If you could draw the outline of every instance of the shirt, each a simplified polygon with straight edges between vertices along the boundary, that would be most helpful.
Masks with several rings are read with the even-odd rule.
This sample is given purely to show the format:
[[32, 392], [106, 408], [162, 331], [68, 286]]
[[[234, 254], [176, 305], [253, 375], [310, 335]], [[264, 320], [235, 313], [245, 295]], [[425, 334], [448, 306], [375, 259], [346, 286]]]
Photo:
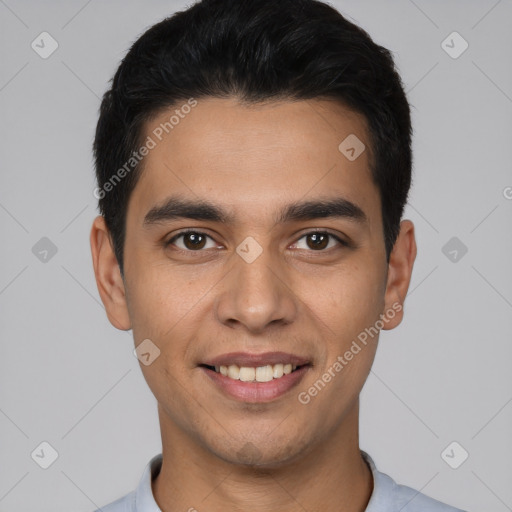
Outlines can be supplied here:
[[[365, 512], [465, 512], [461, 510], [442, 503], [427, 496], [407, 486], [397, 484], [390, 476], [377, 470], [373, 460], [365, 451], [360, 452], [370, 468], [373, 476], [373, 491]], [[123, 497], [94, 512], [162, 512], [156, 502], [152, 493], [151, 481], [159, 474], [162, 463], [162, 454], [160, 453], [152, 458], [145, 469], [137, 489]]]

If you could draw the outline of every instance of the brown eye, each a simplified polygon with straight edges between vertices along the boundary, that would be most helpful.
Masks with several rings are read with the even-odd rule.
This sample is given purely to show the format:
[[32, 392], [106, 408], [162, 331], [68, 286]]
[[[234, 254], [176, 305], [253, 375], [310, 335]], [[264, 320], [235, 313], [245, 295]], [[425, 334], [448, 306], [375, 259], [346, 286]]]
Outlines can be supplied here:
[[325, 233], [311, 233], [313, 234], [306, 235], [308, 240], [308, 246], [313, 249], [325, 249], [328, 244], [330, 235]]
[[[187, 231], [178, 234], [169, 240], [166, 244], [166, 246], [172, 245], [176, 245], [179, 249], [189, 251], [199, 251], [205, 248], [206, 243], [209, 236], [204, 233], [193, 231]], [[180, 247], [180, 245], [175, 242], [180, 239], [182, 239], [182, 243]]]
[[183, 236], [184, 244], [188, 249], [201, 249], [204, 247], [206, 238], [202, 234], [194, 233], [190, 233]]
[[[336, 245], [344, 247], [348, 246], [348, 243], [344, 241], [340, 238], [333, 234], [328, 232], [315, 231], [313, 232], [307, 233], [300, 238], [294, 245], [300, 249], [307, 249], [312, 250], [317, 252], [321, 252], [328, 248], [336, 247]], [[305, 247], [299, 247], [302, 239], [306, 240]], [[334, 244], [331, 244], [331, 241], [334, 241]]]

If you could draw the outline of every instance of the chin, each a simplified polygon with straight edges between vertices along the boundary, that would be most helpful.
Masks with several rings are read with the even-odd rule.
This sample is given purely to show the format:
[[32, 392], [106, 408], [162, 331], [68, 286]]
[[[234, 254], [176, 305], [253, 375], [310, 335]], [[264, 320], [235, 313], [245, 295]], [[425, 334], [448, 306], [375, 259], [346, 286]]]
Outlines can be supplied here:
[[304, 455], [304, 449], [303, 445], [308, 444], [297, 440], [291, 440], [288, 438], [286, 444], [281, 440], [275, 439], [270, 443], [268, 437], [251, 440], [253, 441], [240, 440], [236, 443], [231, 443], [227, 446], [223, 446], [220, 450], [212, 450], [214, 454], [228, 463], [252, 468], [269, 469], [277, 468], [286, 466], [294, 462], [299, 456]]

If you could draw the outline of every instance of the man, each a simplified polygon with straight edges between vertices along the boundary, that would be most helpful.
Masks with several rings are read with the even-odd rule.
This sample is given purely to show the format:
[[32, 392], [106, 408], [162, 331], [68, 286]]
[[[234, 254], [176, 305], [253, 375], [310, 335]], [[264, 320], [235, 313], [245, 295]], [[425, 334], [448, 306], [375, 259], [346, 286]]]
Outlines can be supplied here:
[[163, 451], [149, 462], [136, 491], [101, 509], [106, 512], [137, 511], [273, 511], [412, 512], [457, 511], [381, 474], [358, 443], [359, 395], [373, 363], [380, 329], [392, 329], [400, 323], [416, 252], [413, 223], [401, 219], [411, 180], [411, 127], [409, 107], [390, 53], [326, 4], [310, 0], [204, 0], [148, 29], [129, 50], [103, 99], [94, 145], [101, 216], [93, 221], [91, 244], [97, 285], [110, 322], [119, 329], [132, 329], [144, 377], [157, 400]]

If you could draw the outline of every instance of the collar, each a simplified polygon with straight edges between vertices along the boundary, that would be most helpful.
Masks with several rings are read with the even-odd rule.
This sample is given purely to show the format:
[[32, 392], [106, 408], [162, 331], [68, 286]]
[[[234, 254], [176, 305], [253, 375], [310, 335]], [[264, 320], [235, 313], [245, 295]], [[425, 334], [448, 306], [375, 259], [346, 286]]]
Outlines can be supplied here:
[[[150, 460], [145, 469], [136, 491], [135, 502], [135, 510], [138, 512], [162, 512], [155, 500], [152, 491], [152, 482], [160, 472], [164, 455], [161, 453], [156, 455]], [[379, 512], [386, 503], [386, 499], [394, 492], [395, 482], [387, 475], [378, 471], [372, 458], [365, 452], [361, 450], [362, 457], [368, 465], [371, 470], [373, 478], [373, 491], [365, 512]]]

